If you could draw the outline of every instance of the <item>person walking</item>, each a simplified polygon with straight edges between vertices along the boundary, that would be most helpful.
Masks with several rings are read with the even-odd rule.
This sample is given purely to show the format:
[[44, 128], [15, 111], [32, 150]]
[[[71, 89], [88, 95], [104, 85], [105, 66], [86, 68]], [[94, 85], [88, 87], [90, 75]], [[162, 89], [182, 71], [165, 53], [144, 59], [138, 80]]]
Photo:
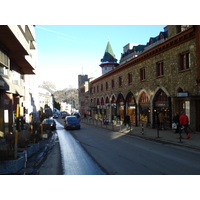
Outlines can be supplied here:
[[182, 139], [182, 130], [184, 130], [187, 136], [187, 140], [188, 139], [190, 138], [190, 134], [188, 132], [187, 127], [188, 129], [189, 120], [187, 114], [186, 116], [183, 110], [179, 118], [180, 124], [180, 136]]
[[180, 125], [179, 120], [179, 114], [177, 112], [174, 114], [173, 121], [175, 124], [176, 122], [176, 126], [175, 133], [179, 133], [179, 127], [180, 127], [179, 123]]
[[130, 116], [128, 115], [127, 114], [124, 121], [125, 127], [126, 125], [127, 131], [130, 127]]

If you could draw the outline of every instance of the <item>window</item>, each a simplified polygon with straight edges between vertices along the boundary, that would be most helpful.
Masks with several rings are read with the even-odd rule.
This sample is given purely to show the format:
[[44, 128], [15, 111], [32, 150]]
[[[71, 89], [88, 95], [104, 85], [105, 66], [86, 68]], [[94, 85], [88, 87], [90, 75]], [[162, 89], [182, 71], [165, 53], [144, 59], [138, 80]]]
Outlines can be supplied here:
[[106, 82], [106, 90], [108, 90], [108, 82]]
[[164, 68], [163, 61], [159, 62], [157, 62], [156, 65], [156, 73], [157, 77], [163, 76], [164, 74]]
[[177, 25], [176, 28], [176, 32], [179, 33], [186, 30], [191, 26], [189, 25]]
[[140, 71], [140, 80], [142, 81], [146, 79], [145, 74], [145, 68], [141, 68]]
[[4, 66], [0, 64], [0, 74], [7, 75], [8, 75], [7, 70], [8, 69]]
[[190, 65], [190, 57], [189, 52], [184, 52], [186, 53], [183, 53], [179, 55], [180, 65], [180, 71], [189, 69]]
[[114, 88], [114, 80], [112, 78], [111, 83], [112, 88]]
[[101, 84], [101, 91], [103, 91], [103, 84]]
[[99, 93], [99, 84], [97, 87], [97, 93]]
[[122, 77], [119, 77], [119, 86], [122, 86]]
[[128, 84], [131, 84], [132, 82], [132, 73], [128, 73]]

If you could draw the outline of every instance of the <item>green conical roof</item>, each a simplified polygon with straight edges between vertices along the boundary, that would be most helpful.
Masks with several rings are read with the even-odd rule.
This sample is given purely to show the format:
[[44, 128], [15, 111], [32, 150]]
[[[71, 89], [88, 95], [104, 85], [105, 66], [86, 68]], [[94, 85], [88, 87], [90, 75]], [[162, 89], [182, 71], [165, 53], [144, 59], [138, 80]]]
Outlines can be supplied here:
[[105, 51], [104, 56], [101, 60], [101, 62], [117, 62], [117, 59], [115, 59], [115, 56], [112, 49], [110, 42], [108, 40], [107, 46]]

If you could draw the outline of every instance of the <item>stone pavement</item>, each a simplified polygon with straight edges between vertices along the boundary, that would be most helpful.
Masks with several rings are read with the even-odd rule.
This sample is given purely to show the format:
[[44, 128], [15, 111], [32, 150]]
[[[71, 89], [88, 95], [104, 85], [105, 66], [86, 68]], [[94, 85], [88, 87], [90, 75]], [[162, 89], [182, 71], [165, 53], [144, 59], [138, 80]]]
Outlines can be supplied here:
[[194, 132], [192, 129], [191, 131], [188, 127], [188, 132], [190, 133], [191, 137], [190, 139], [186, 139], [186, 134], [183, 130], [182, 137], [183, 137], [180, 141], [179, 136], [178, 132], [175, 135], [174, 130], [159, 130], [151, 128], [141, 127], [131, 127], [131, 130], [126, 130], [126, 128], [122, 123], [120, 124], [110, 124], [106, 125], [104, 124], [100, 121], [91, 119], [83, 118], [82, 118], [80, 123], [84, 123], [102, 128], [103, 128], [119, 132], [126, 134], [132, 135], [146, 139], [168, 144], [179, 145], [177, 146], [182, 146], [193, 149], [200, 150], [200, 132]]

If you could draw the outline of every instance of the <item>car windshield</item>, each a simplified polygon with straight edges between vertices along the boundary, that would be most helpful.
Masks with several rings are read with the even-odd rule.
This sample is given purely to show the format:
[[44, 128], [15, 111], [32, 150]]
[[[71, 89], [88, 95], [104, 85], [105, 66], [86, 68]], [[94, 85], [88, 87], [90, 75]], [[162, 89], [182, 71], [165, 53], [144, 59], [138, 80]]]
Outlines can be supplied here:
[[74, 117], [73, 118], [71, 117], [66, 119], [70, 122], [78, 122], [78, 119]]
[[49, 123], [49, 124], [54, 122], [54, 120], [50, 119], [46, 119], [45, 123]]

